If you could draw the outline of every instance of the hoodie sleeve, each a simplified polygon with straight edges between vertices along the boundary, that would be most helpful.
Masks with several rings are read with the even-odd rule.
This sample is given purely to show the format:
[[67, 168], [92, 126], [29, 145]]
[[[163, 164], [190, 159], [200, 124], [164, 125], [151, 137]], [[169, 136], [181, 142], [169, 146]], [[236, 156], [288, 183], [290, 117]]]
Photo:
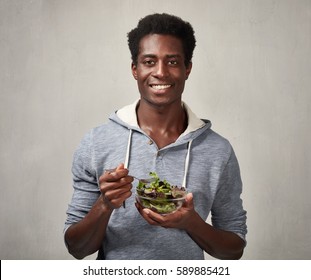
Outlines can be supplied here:
[[211, 210], [212, 218], [212, 224], [217, 228], [228, 231], [234, 232], [244, 240], [247, 232], [246, 219], [246, 212], [243, 208], [241, 196], [242, 190], [242, 183], [240, 173], [239, 165], [236, 156], [231, 146], [231, 153], [228, 161], [221, 175], [219, 187]]
[[74, 155], [72, 167], [73, 183], [73, 195], [67, 211], [67, 220], [66, 218], [64, 233], [69, 226], [80, 221], [88, 213], [95, 202], [98, 198], [100, 194], [98, 187], [97, 176], [95, 168], [94, 167], [93, 156], [92, 133], [94, 132], [90, 131], [82, 140]]

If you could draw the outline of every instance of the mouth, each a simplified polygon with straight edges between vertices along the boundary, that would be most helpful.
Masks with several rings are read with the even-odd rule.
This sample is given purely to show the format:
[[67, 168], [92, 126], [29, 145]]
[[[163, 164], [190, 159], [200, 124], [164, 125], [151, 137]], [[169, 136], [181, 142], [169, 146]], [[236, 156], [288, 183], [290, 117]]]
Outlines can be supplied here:
[[153, 84], [151, 85], [150, 86], [150, 87], [156, 90], [162, 90], [167, 89], [173, 86], [170, 84]]

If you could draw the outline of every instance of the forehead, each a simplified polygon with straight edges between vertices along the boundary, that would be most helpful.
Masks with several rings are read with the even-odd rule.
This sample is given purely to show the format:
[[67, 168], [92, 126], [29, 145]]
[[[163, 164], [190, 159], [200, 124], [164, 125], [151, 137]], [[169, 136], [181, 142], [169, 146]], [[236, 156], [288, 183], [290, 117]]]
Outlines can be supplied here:
[[178, 38], [171, 35], [151, 34], [145, 36], [140, 40], [139, 49], [139, 55], [175, 55], [184, 56], [184, 54], [181, 40]]

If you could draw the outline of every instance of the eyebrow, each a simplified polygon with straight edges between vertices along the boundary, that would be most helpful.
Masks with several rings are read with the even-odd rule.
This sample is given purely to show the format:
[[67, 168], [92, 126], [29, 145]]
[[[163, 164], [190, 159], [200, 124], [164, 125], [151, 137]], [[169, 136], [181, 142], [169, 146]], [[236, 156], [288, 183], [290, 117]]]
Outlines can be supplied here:
[[[166, 58], [181, 58], [183, 57], [179, 54], [170, 54], [166, 55]], [[144, 58], [148, 58], [148, 57], [152, 58], [156, 58], [157, 56], [153, 54], [142, 54], [141, 56]]]

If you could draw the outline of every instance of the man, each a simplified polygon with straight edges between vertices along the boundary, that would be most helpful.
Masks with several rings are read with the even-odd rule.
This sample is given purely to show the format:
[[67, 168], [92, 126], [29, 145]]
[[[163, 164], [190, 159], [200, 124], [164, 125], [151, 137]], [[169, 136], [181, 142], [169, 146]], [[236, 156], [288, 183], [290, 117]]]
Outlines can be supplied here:
[[[128, 34], [128, 42], [132, 57], [132, 73], [137, 82], [140, 99], [133, 104], [120, 109], [110, 117], [108, 123], [93, 129], [85, 136], [75, 154], [72, 171], [74, 191], [71, 203], [68, 208], [65, 229], [65, 239], [69, 252], [75, 257], [80, 259], [99, 250], [98, 259], [204, 259], [203, 251], [217, 258], [224, 259], [238, 259], [242, 256], [245, 245], [246, 225], [246, 212], [242, 206], [241, 194], [242, 188], [238, 163], [233, 150], [228, 141], [211, 130], [209, 121], [198, 119], [182, 99], [185, 83], [190, 74], [192, 66], [192, 54], [196, 43], [192, 26], [177, 17], [165, 14], [153, 14], [140, 20], [137, 27]], [[151, 170], [172, 184], [186, 187], [188, 194], [182, 208], [174, 213], [164, 216], [138, 205], [131, 189], [136, 185], [132, 176], [143, 178], [147, 176]], [[212, 225], [205, 222], [210, 212], [212, 216]], [[109, 173], [104, 171], [113, 168]]]

